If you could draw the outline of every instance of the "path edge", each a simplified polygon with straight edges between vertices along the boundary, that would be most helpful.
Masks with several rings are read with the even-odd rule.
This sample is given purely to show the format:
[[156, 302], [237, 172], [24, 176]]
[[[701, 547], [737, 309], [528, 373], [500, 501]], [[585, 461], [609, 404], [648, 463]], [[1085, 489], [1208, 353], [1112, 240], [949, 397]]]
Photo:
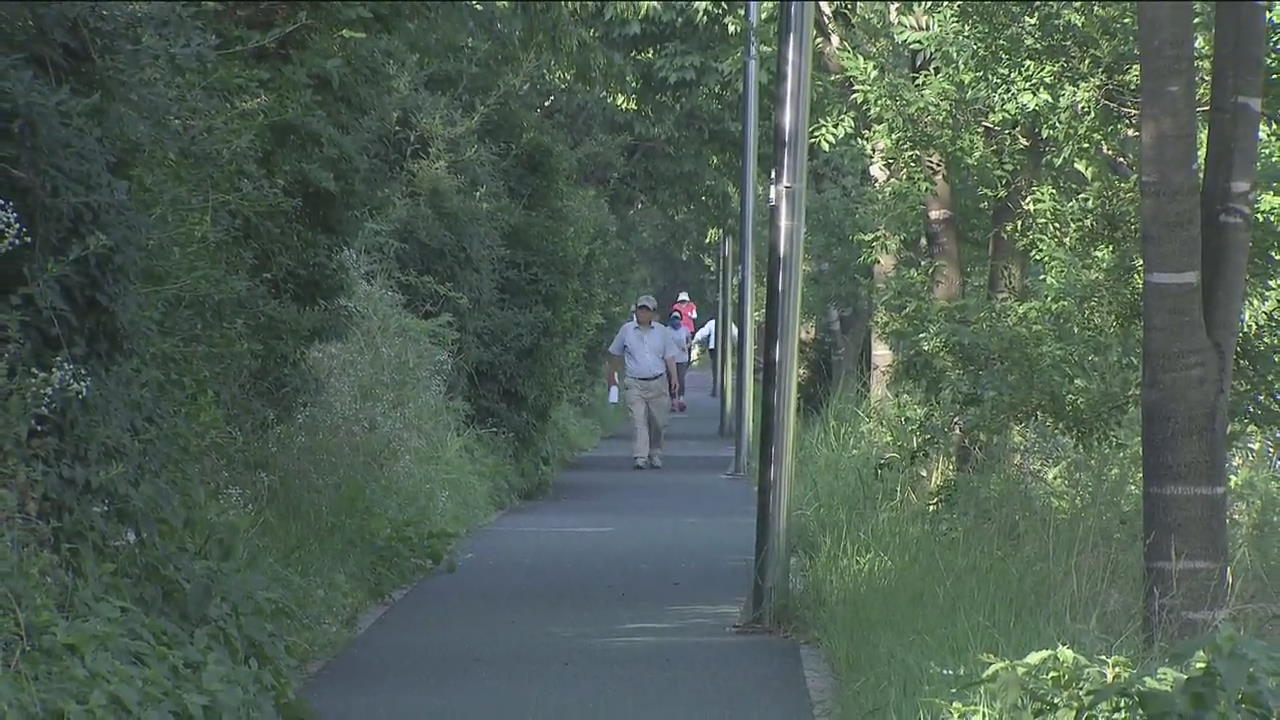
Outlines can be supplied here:
[[[517, 499], [505, 507], [496, 509], [490, 517], [456, 539], [445, 552], [445, 558], [422, 574], [384, 596], [382, 600], [373, 603], [360, 613], [353, 624], [351, 634], [333, 651], [310, 661], [302, 667], [299, 687], [314, 679], [321, 670], [348, 646], [364, 633], [401, 599], [419, 585], [441, 572], [450, 572], [447, 568], [451, 560], [455, 559], [454, 550], [475, 534], [491, 526], [504, 515], [527, 502], [540, 498], [536, 495]], [[563, 472], [576, 462], [597, 449], [604, 440], [611, 437], [612, 431], [602, 425], [600, 435], [591, 447], [583, 450], [564, 462], [564, 466], [555, 470], [550, 482], [554, 482], [554, 476]], [[545, 490], [549, 495], [550, 485]]]
[[836, 682], [822, 648], [816, 644], [801, 642], [799, 647], [802, 669], [814, 720], [834, 720], [836, 716]]

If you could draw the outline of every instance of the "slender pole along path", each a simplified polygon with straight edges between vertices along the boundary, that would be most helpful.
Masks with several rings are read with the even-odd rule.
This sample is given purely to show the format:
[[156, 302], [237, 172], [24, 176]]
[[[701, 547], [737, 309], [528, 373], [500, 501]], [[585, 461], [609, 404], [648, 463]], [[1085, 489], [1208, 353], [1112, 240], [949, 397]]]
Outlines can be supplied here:
[[517, 506], [459, 545], [456, 573], [435, 572], [418, 584], [313, 677], [304, 694], [320, 718], [402, 718], [582, 720], [673, 719], [796, 720], [812, 717], [797, 645], [781, 638], [733, 631], [750, 584], [754, 529], [754, 489], [748, 482], [720, 477], [732, 461], [733, 447], [717, 435], [718, 411], [707, 372], [689, 371], [688, 413], [671, 417], [664, 470], [632, 471], [627, 431], [605, 440], [556, 479], [547, 497]]

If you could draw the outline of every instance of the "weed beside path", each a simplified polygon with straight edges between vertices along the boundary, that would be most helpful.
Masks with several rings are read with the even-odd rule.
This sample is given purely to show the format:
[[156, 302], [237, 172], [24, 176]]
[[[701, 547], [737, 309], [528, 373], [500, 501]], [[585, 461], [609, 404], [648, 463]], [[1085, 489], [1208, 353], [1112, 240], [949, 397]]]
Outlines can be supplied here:
[[[1067, 645], [1085, 655], [1128, 656], [1136, 667], [1151, 659], [1141, 644], [1141, 517], [1137, 483], [1140, 465], [1136, 442], [1120, 443], [1109, 453], [1089, 454], [1047, 435], [1021, 431], [971, 473], [956, 476], [942, 463], [904, 460], [912, 445], [892, 416], [865, 417], [852, 407], [836, 405], [808, 424], [796, 468], [797, 595], [794, 599], [797, 622], [823, 646], [840, 681], [842, 718], [942, 717], [953, 703], [995, 714], [959, 717], [999, 717], [983, 690], [955, 691], [981, 677], [990, 656], [1019, 658], [1036, 650]], [[1251, 611], [1258, 606], [1280, 607], [1262, 559], [1280, 535], [1280, 515], [1275, 514], [1278, 477], [1249, 479], [1250, 494], [1236, 508], [1246, 532], [1237, 532], [1237, 620], [1259, 636], [1275, 632], [1274, 617]]]

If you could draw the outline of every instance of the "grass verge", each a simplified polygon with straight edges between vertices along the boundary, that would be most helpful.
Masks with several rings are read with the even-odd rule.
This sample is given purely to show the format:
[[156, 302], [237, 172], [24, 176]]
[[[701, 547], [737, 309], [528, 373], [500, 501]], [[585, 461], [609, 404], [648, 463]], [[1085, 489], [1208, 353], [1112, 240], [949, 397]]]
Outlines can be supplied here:
[[[1141, 568], [1140, 457], [1135, 433], [1104, 454], [1085, 453], [1045, 432], [1017, 428], [973, 473], [952, 477], [947, 468], [916, 452], [894, 407], [867, 417], [852, 405], [836, 403], [808, 425], [797, 462], [795, 591], [790, 609], [802, 629], [824, 647], [840, 683], [841, 718], [909, 718], [942, 716], [953, 702], [968, 696], [954, 689], [977, 678], [987, 666], [982, 656], [1020, 657], [1035, 650], [1066, 644], [1088, 654], [1125, 655], [1141, 661]], [[1252, 478], [1236, 510], [1238, 618], [1262, 635], [1275, 629], [1250, 606], [1276, 607], [1275, 587], [1266, 584], [1280, 523], [1274, 507], [1276, 479]]]

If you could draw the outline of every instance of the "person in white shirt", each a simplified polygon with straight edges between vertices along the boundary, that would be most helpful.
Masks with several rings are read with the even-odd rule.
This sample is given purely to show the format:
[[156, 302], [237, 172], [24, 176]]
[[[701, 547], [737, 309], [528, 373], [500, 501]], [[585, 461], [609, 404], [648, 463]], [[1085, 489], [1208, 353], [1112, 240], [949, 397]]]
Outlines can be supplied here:
[[[716, 355], [717, 336], [716, 327], [716, 319], [712, 318], [705, 323], [693, 337], [693, 344], [705, 344], [711, 361], [712, 379], [711, 396], [716, 396], [718, 366]], [[736, 342], [738, 331], [736, 324], [731, 322], [730, 325], [732, 338], [731, 342]]]
[[677, 389], [672, 395], [672, 411], [684, 412], [687, 407], [684, 398], [686, 385], [685, 380], [690, 360], [690, 349], [692, 342], [691, 333], [684, 323], [683, 313], [679, 310], [674, 310], [669, 317], [668, 326], [674, 335], [678, 353], [675, 361], [677, 372]]
[[662, 468], [663, 435], [669, 416], [671, 394], [678, 390], [678, 377], [675, 363], [678, 353], [674, 334], [664, 325], [653, 322], [657, 303], [651, 295], [644, 295], [637, 300], [634, 321], [623, 324], [609, 347], [609, 387], [618, 385], [620, 369], [625, 371], [625, 397], [634, 425], [633, 457], [635, 469]]

